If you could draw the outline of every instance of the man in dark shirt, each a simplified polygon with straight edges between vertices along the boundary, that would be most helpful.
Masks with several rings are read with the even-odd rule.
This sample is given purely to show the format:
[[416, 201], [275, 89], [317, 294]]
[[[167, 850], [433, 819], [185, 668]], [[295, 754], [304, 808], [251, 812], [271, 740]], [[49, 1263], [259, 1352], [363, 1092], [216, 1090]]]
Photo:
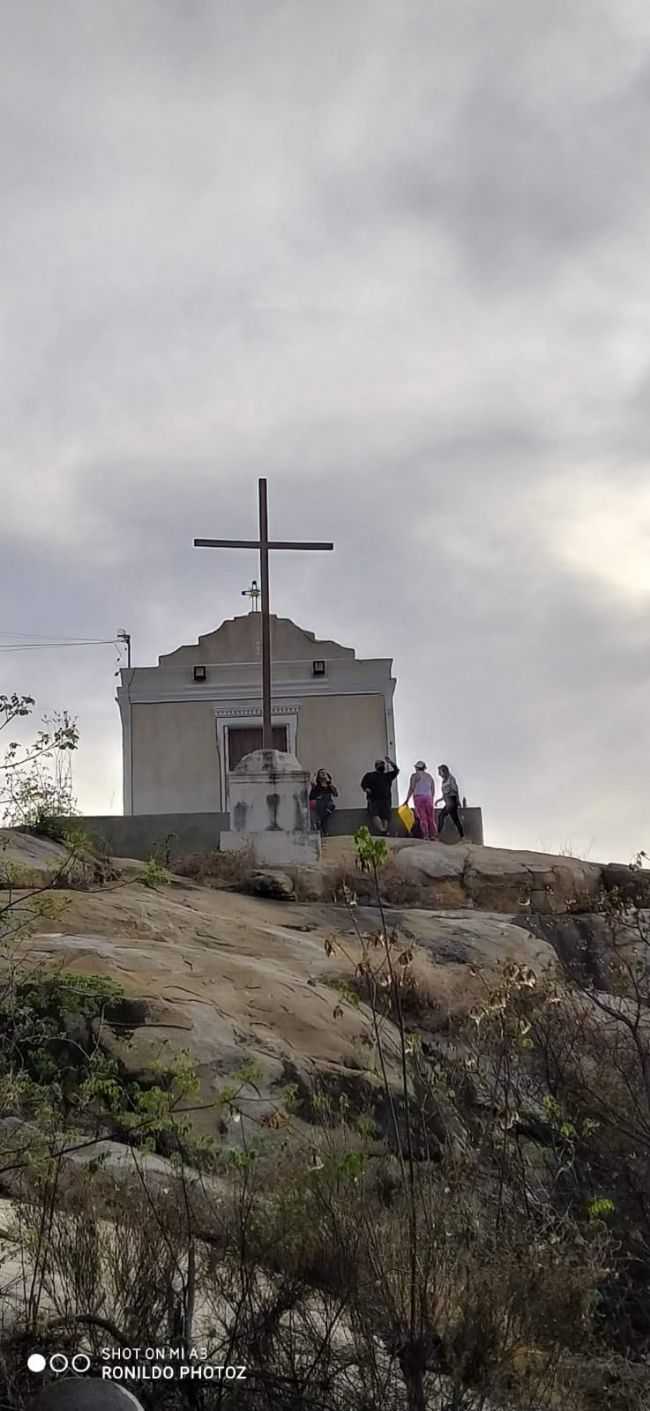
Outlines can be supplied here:
[[374, 771], [366, 772], [360, 784], [367, 797], [371, 829], [375, 833], [385, 834], [389, 832], [392, 815], [392, 786], [399, 773], [398, 767], [389, 759], [375, 761]]

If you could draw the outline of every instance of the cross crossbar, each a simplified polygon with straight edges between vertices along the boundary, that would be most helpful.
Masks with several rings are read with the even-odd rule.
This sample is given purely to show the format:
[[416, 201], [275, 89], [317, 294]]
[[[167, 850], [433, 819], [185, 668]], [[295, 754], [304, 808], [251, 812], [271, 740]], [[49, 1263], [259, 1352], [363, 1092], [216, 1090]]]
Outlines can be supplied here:
[[280, 550], [332, 551], [334, 546], [332, 542], [284, 541], [268, 541], [268, 526], [267, 482], [265, 478], [258, 481], [259, 501], [259, 538], [254, 540], [215, 539], [194, 538], [194, 547], [253, 549], [259, 551], [260, 559], [262, 643], [262, 687], [263, 749], [272, 749], [271, 653], [269, 576], [269, 550]]
[[309, 542], [242, 540], [208, 539], [198, 538], [193, 541], [195, 547], [234, 548], [259, 549], [263, 547], [269, 550], [313, 550], [332, 551], [334, 546], [332, 542]]

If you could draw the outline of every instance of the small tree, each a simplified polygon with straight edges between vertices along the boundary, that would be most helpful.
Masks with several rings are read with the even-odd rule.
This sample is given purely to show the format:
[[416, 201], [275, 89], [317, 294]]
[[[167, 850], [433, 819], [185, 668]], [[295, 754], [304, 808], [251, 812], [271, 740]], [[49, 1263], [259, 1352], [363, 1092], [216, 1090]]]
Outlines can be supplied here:
[[[10, 826], [30, 828], [39, 831], [49, 831], [50, 820], [60, 816], [72, 816], [77, 812], [76, 800], [73, 796], [69, 770], [71, 753], [77, 748], [79, 736], [77, 722], [64, 711], [44, 718], [42, 728], [31, 745], [23, 746], [17, 741], [11, 741], [0, 766], [0, 803], [3, 807], [3, 821]], [[31, 696], [0, 695], [0, 730], [5, 730], [15, 721], [31, 714], [35, 702]]]

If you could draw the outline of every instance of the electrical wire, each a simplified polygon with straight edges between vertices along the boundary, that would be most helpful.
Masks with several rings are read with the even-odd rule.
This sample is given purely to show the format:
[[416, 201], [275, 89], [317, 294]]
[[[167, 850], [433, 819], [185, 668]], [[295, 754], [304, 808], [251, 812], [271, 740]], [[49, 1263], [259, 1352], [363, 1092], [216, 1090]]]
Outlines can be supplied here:
[[51, 642], [55, 643], [64, 642], [75, 642], [93, 640], [91, 641], [99, 640], [103, 641], [106, 639], [87, 639], [78, 634], [74, 636], [70, 636], [64, 633], [60, 633], [53, 636], [49, 634], [42, 634], [34, 632], [26, 633], [19, 633], [6, 630], [0, 628], [0, 638], [17, 639], [23, 640], [29, 643]]
[[112, 639], [86, 639], [59, 641], [27, 642], [16, 644], [12, 644], [0, 642], [0, 653], [12, 653], [57, 649], [75, 646], [108, 645], [116, 646], [117, 639]]

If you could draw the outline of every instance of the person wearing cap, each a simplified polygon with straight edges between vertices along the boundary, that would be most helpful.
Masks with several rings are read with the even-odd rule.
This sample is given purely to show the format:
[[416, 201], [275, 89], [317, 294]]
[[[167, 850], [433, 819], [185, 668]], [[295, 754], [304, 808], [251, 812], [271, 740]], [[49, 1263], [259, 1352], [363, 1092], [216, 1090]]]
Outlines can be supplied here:
[[374, 770], [366, 773], [361, 780], [361, 787], [366, 795], [372, 832], [385, 835], [389, 832], [392, 818], [392, 786], [399, 773], [399, 769], [388, 757], [375, 761]]
[[437, 838], [437, 831], [434, 807], [435, 786], [434, 779], [428, 771], [426, 764], [423, 760], [419, 760], [415, 765], [410, 781], [406, 804], [412, 799], [422, 838], [433, 841]]

